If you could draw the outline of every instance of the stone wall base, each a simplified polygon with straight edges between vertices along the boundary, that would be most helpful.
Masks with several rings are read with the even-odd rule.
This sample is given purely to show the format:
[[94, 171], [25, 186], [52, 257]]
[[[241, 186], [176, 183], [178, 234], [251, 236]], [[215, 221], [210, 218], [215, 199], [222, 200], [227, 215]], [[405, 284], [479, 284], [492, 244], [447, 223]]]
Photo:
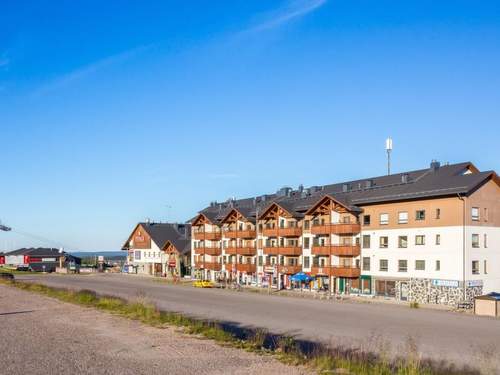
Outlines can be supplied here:
[[[408, 302], [416, 302], [420, 304], [440, 304], [452, 306], [456, 306], [459, 302], [463, 302], [463, 287], [461, 282], [458, 287], [442, 286], [434, 286], [431, 279], [419, 279], [413, 278], [406, 280], [400, 280], [396, 281], [396, 300], [405, 300], [405, 295]], [[483, 286], [478, 286], [476, 287], [467, 287], [465, 300], [469, 302], [473, 302], [474, 298], [483, 294]]]

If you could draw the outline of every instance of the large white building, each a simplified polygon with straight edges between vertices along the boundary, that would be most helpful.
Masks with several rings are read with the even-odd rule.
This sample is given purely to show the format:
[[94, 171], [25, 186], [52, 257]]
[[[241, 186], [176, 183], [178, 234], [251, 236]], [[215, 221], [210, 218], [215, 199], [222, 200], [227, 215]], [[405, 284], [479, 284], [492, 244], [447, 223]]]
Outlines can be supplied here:
[[302, 271], [315, 278], [314, 287], [327, 288], [337, 293], [358, 293], [382, 295], [399, 299], [427, 303], [454, 304], [480, 294], [500, 290], [500, 183], [497, 174], [492, 171], [481, 172], [470, 162], [442, 166], [434, 161], [429, 168], [391, 175], [295, 190], [286, 187], [273, 194], [221, 203], [214, 202], [192, 220], [192, 261], [195, 277], [213, 279], [231, 279], [263, 285], [289, 287], [292, 274]]

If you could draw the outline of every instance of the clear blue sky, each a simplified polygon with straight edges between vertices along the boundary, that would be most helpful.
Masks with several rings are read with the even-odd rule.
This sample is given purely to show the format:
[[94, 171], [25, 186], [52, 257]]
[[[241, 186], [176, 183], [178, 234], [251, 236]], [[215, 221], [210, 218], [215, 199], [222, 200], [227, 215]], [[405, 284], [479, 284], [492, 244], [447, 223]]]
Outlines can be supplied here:
[[[79, 250], [119, 249], [137, 220], [151, 219], [185, 221], [211, 201], [271, 192], [284, 185], [312, 185], [385, 174], [384, 139], [390, 134], [394, 140], [394, 172], [425, 167], [433, 158], [446, 162], [473, 161], [480, 169], [500, 169], [500, 3], [496, 1], [335, 1], [331, 0], [263, 1], [107, 1], [58, 1], [3, 1], [0, 16], [0, 112], [1, 148], [0, 219], [18, 231], [34, 234]], [[14, 233], [0, 233], [0, 250], [51, 244]]]

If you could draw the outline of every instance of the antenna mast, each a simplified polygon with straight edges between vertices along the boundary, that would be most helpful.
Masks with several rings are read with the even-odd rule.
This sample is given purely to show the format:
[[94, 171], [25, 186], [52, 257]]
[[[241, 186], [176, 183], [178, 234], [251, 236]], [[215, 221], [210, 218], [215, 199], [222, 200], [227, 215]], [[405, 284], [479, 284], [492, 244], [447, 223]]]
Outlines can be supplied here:
[[386, 139], [386, 143], [387, 161], [387, 174], [390, 175], [391, 173], [391, 153], [393, 148], [393, 144], [392, 137], [391, 139], [390, 137]]

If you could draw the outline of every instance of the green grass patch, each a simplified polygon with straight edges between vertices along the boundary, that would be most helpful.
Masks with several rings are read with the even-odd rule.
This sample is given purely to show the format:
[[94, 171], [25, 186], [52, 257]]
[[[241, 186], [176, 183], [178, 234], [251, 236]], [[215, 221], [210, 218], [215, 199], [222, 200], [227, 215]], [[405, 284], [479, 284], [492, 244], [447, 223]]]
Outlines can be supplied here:
[[76, 291], [49, 287], [41, 284], [16, 281], [0, 280], [1, 284], [13, 286], [26, 291], [33, 292], [57, 299], [62, 301], [93, 308], [138, 321], [151, 326], [160, 327], [172, 326], [182, 328], [185, 333], [213, 340], [217, 343], [261, 354], [270, 354], [285, 364], [305, 366], [320, 374], [331, 374], [340, 373], [345, 374], [392, 375], [473, 374], [477, 372], [458, 370], [452, 367], [435, 366], [430, 362], [421, 362], [416, 354], [414, 341], [407, 351], [400, 359], [391, 361], [375, 354], [350, 350], [330, 349], [317, 345], [314, 352], [303, 350], [299, 342], [292, 337], [270, 335], [267, 331], [260, 329], [248, 331], [244, 339], [238, 338], [218, 322], [199, 320], [181, 314], [161, 311], [153, 304], [142, 298], [132, 302], [112, 296], [101, 296], [90, 290], [84, 290]]

